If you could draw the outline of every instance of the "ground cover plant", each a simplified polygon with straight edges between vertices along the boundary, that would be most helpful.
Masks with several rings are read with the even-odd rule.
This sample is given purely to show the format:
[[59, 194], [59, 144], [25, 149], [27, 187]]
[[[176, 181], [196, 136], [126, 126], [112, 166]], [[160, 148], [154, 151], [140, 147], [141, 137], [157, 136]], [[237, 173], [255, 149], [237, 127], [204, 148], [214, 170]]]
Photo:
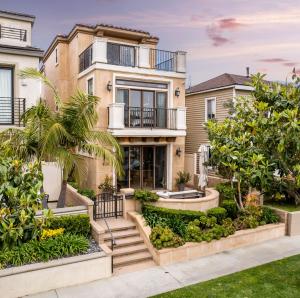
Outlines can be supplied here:
[[211, 297], [218, 298], [238, 298], [242, 297], [253, 298], [263, 297], [268, 298], [292, 298], [299, 297], [300, 293], [300, 254], [292, 257], [287, 258], [267, 264], [218, 278], [179, 289], [174, 291], [155, 296], [158, 298], [184, 298], [207, 298]]

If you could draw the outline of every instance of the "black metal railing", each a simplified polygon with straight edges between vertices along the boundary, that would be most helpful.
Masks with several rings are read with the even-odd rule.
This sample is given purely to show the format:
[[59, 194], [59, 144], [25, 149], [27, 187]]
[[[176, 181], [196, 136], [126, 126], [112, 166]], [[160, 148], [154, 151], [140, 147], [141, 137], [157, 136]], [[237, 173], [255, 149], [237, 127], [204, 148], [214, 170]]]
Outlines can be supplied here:
[[23, 126], [22, 115], [25, 111], [26, 101], [25, 103], [25, 98], [0, 97], [0, 125], [8, 125]]
[[134, 67], [136, 66], [136, 48], [133, 46], [124, 45], [120, 44], [112, 43], [107, 43], [107, 63], [109, 64]]
[[123, 216], [123, 196], [118, 194], [116, 194], [109, 192], [99, 193], [94, 199], [93, 214], [94, 221], [95, 220], [105, 218]]
[[90, 46], [79, 55], [79, 72], [81, 72], [88, 68], [88, 67], [92, 65], [93, 55], [93, 48], [91, 44]]
[[154, 69], [168, 71], [176, 71], [176, 65], [177, 53], [175, 52], [161, 50], [155, 49], [150, 49], [150, 67]]
[[10, 27], [0, 25], [0, 38], [5, 38], [14, 39], [22, 41], [27, 41], [27, 30], [23, 29], [21, 29]]
[[124, 114], [124, 121], [125, 127], [136, 128], [149, 128], [176, 129], [176, 113], [177, 113], [176, 109], [160, 108], [152, 108], [130, 107], [125, 107]]

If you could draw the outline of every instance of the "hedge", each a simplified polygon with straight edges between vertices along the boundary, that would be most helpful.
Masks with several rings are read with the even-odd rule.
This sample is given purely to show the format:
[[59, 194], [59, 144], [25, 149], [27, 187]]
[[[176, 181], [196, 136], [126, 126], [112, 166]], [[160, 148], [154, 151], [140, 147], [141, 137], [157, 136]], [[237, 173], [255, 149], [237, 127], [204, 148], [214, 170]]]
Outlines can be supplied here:
[[85, 237], [89, 237], [91, 233], [91, 229], [89, 216], [86, 214], [81, 214], [79, 215], [75, 215], [57, 216], [50, 219], [48, 223], [48, 228], [53, 229], [64, 228], [64, 232], [76, 235], [80, 235]]
[[44, 240], [40, 241], [36, 240], [32, 240], [19, 246], [16, 246], [11, 249], [5, 249], [0, 251], [0, 268], [4, 268], [12, 266], [21, 266], [21, 265], [39, 262], [46, 262], [50, 260], [70, 256], [86, 253], [88, 249], [89, 245], [89, 241], [83, 236], [74, 235], [68, 234], [64, 234], [52, 238], [48, 238]]

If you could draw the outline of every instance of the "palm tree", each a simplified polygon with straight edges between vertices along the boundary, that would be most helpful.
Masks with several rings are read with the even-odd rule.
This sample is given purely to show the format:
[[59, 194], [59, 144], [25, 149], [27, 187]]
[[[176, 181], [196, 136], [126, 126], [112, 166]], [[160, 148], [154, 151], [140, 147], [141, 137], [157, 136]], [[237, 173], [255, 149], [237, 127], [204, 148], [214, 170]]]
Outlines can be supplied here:
[[47, 78], [41, 73], [34, 69], [29, 68], [21, 71], [21, 77], [35, 79], [39, 80], [53, 91], [54, 100], [58, 108], [57, 112], [52, 111], [45, 102], [41, 101], [36, 105], [27, 110], [22, 117], [24, 121], [25, 127], [23, 130], [13, 128], [3, 131], [0, 135], [1, 149], [4, 154], [12, 155], [24, 160], [29, 160], [36, 159], [41, 167], [41, 161], [55, 161], [60, 165], [63, 171], [63, 182], [58, 205], [60, 207], [64, 205], [67, 181], [71, 172], [79, 183], [86, 172], [86, 166], [85, 159], [78, 152], [83, 151], [97, 158], [102, 158], [115, 168], [117, 174], [122, 174], [122, 151], [117, 141], [110, 133], [94, 129], [98, 119], [96, 108], [99, 102], [99, 97], [88, 95], [78, 90], [67, 102], [62, 102], [55, 88]]

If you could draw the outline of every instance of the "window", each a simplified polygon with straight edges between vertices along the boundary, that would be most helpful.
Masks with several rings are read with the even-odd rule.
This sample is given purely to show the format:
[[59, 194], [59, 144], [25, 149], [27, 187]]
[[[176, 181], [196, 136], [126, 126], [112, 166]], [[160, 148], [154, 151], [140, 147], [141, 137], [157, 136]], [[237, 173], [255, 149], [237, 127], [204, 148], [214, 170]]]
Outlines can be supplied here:
[[205, 121], [207, 121], [211, 119], [215, 119], [216, 117], [216, 98], [206, 98], [205, 101]]
[[130, 66], [134, 67], [135, 65], [135, 48], [134, 46], [130, 46], [112, 43], [107, 43], [107, 63], [109, 64], [126, 66]]
[[91, 79], [88, 79], [87, 84], [87, 93], [90, 95], [94, 95], [93, 84], [93, 78], [89, 78]]
[[55, 52], [55, 63], [58, 64], [58, 50], [56, 47]]

